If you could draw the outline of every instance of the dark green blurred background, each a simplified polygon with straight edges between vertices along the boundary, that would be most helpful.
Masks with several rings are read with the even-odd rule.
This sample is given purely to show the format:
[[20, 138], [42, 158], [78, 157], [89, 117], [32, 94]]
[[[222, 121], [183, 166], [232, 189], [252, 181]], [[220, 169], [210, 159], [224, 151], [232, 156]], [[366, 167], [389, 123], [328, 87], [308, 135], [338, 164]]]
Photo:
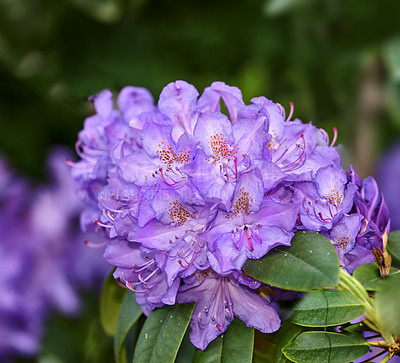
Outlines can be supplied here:
[[[227, 1], [206, 0], [194, 2], [181, 0], [170, 1], [152, 0], [0, 0], [0, 153], [5, 154], [14, 168], [37, 180], [44, 178], [44, 162], [51, 145], [65, 144], [72, 148], [85, 117], [93, 112], [91, 104], [86, 101], [86, 97], [107, 87], [116, 92], [127, 84], [149, 88], [156, 100], [163, 87], [169, 82], [182, 79], [194, 84], [200, 92], [213, 81], [220, 80], [240, 88], [247, 103], [252, 97], [263, 95], [281, 104], [288, 110], [290, 100], [295, 103], [295, 116], [326, 129], [332, 137], [332, 127], [337, 127], [339, 132], [338, 142], [346, 146], [342, 151], [345, 166], [351, 162], [362, 177], [373, 174], [376, 161], [400, 136], [400, 0], [271, 0]], [[97, 305], [90, 298], [85, 305], [85, 317], [73, 321], [53, 315], [46, 337], [41, 361], [61, 362], [79, 359], [85, 350], [86, 361], [112, 361], [111, 340], [105, 337], [94, 320], [97, 315]]]
[[0, 7], [0, 151], [6, 154], [14, 167], [37, 179], [42, 177], [42, 165], [49, 147], [54, 144], [73, 145], [84, 118], [93, 111], [85, 100], [87, 96], [106, 88], [117, 91], [127, 84], [148, 87], [157, 100], [162, 87], [171, 81], [182, 79], [194, 84], [200, 91], [214, 80], [221, 80], [241, 88], [246, 102], [255, 96], [264, 95], [288, 108], [289, 100], [295, 103], [295, 116], [327, 129], [331, 136], [334, 125], [339, 129], [339, 143], [346, 145], [345, 166], [351, 161], [363, 177], [373, 172], [375, 158], [400, 136], [400, 2], [393, 0], [319, 0], [221, 1], [89, 0], [0, 0]]

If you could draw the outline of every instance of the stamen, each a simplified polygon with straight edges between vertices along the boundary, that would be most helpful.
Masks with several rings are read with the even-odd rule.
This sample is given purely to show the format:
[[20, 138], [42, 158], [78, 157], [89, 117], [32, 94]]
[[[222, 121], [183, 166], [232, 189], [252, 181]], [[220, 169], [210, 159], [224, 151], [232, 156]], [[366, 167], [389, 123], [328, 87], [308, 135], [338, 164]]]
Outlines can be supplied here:
[[330, 147], [333, 147], [335, 144], [337, 139], [338, 131], [337, 133], [337, 129], [335, 126], [333, 129], [334, 134], [333, 139], [330, 145]]
[[107, 246], [108, 241], [105, 241], [101, 243], [93, 243], [87, 240], [86, 241], [85, 239], [84, 244], [87, 246], [91, 248], [100, 248], [105, 246], [106, 244]]
[[291, 118], [293, 114], [294, 110], [294, 106], [293, 102], [289, 102], [290, 108], [290, 112], [286, 120], [286, 122], [290, 121]]
[[155, 261], [156, 260], [152, 259], [147, 262], [141, 265], [134, 265], [134, 267], [130, 270], [133, 272], [138, 273], [146, 269], [147, 269], [155, 263]]
[[246, 227], [245, 225], [244, 230], [246, 234], [247, 241], [248, 243], [249, 249], [252, 253], [254, 251], [254, 247], [253, 247], [251, 235], [250, 230], [249, 232], [247, 225]]
[[158, 146], [159, 148], [156, 152], [158, 153], [161, 161], [169, 167], [171, 167], [177, 162], [182, 164], [186, 164], [190, 161], [189, 160], [190, 151], [185, 148], [179, 152], [175, 153], [171, 145], [164, 139]]
[[107, 225], [103, 223], [96, 219], [95, 221], [94, 219], [94, 223], [102, 227], [107, 228], [112, 228], [112, 227], [111, 225]]
[[242, 214], [249, 215], [251, 211], [252, 206], [253, 198], [250, 197], [249, 192], [245, 191], [244, 187], [242, 187], [239, 192], [236, 196], [231, 210], [229, 214], [226, 215], [226, 218], [233, 218], [237, 217]]
[[[120, 209], [115, 209], [110, 207], [106, 205], [102, 196], [100, 196], [99, 199], [101, 205], [108, 211], [110, 211], [116, 213], [121, 213], [125, 211], [126, 210]], [[118, 203], [121, 204], [123, 203]]]
[[86, 160], [87, 156], [82, 152], [81, 147], [81, 140], [79, 137], [78, 139], [75, 143], [75, 151], [78, 156], [82, 159]]
[[284, 117], [285, 115], [285, 110], [283, 106], [281, 104], [277, 103], [276, 104], [278, 107], [282, 116]]
[[242, 234], [241, 232], [239, 235], [240, 236], [239, 239], [238, 244], [236, 243], [235, 238], [236, 233], [232, 231], [231, 236], [234, 247], [235, 245], [236, 250], [240, 251], [243, 245]]
[[323, 139], [326, 144], [330, 143], [329, 142], [329, 136], [325, 129], [320, 128], [319, 130], [322, 134]]
[[[300, 154], [297, 159], [290, 163], [291, 164], [284, 165], [281, 169], [287, 172], [296, 170], [300, 168], [304, 165], [306, 160], [305, 153], [306, 144], [305, 139], [303, 134], [301, 134], [301, 138], [304, 145], [296, 144], [296, 148], [292, 151], [301, 149]], [[294, 153], [292, 152], [291, 153], [290, 155]]]
[[66, 164], [72, 167], [81, 168], [86, 168], [92, 166], [96, 165], [95, 164], [94, 162], [80, 163], [71, 161], [70, 159], [66, 158], [65, 160]]
[[161, 178], [166, 185], [176, 190], [180, 189], [185, 183], [187, 181], [183, 177], [181, 181], [176, 181], [170, 177], [169, 177], [172, 182], [172, 183], [167, 181], [165, 177], [164, 172], [162, 168], [159, 169], [161, 177]]
[[231, 145], [229, 140], [225, 139], [224, 135], [222, 133], [218, 134], [211, 135], [210, 142], [210, 146], [212, 150], [214, 155], [205, 160], [215, 166], [217, 163], [222, 163], [223, 159], [229, 161], [236, 158], [238, 152], [238, 148], [234, 145], [235, 144]]
[[169, 216], [172, 221], [171, 224], [176, 227], [178, 227], [184, 224], [188, 219], [192, 219], [196, 218], [196, 214], [189, 211], [189, 209], [181, 203], [179, 201], [175, 200], [175, 201], [169, 203], [170, 207], [169, 206], [168, 212]]

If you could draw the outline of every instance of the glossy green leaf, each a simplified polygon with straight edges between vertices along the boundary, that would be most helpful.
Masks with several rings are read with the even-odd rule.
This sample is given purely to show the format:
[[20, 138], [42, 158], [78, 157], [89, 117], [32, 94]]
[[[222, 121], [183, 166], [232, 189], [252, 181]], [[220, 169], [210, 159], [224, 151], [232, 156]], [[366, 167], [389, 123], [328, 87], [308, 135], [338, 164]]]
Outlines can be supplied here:
[[209, 344], [207, 348], [203, 351], [196, 349], [193, 359], [193, 363], [232, 363], [230, 362], [244, 363], [252, 361], [254, 345], [254, 329], [246, 327], [246, 325], [239, 319], [235, 318], [233, 322], [229, 326], [226, 332], [221, 335]]
[[123, 355], [123, 345], [125, 338], [129, 331], [139, 318], [142, 314], [142, 310], [140, 306], [136, 303], [135, 299], [135, 295], [132, 291], [128, 290], [125, 294], [120, 311], [117, 324], [116, 332], [114, 340], [114, 353], [116, 362], [124, 362]]
[[274, 361], [276, 363], [283, 363], [287, 361], [287, 359], [282, 352], [282, 348], [287, 345], [291, 342], [299, 335], [304, 332], [305, 328], [298, 325], [292, 323], [288, 320], [285, 320], [282, 324], [277, 334], [277, 341], [275, 350]]
[[369, 263], [360, 266], [354, 271], [353, 275], [363, 286], [367, 290], [371, 291], [375, 291], [379, 290], [382, 285], [385, 281], [397, 281], [400, 287], [400, 270], [393, 268], [392, 267], [388, 276], [384, 278], [381, 277], [378, 265], [375, 263]]
[[301, 334], [292, 342], [285, 346], [282, 350], [285, 356], [292, 361], [302, 363], [318, 363], [322, 362], [339, 363], [344, 363], [351, 362], [366, 354], [369, 348], [364, 338], [360, 337], [328, 332], [319, 331], [317, 332], [305, 332]]
[[296, 324], [311, 327], [318, 327], [331, 326], [343, 324], [353, 320], [362, 315], [365, 311], [362, 303], [347, 291], [333, 290], [317, 290], [309, 293], [295, 306], [291, 321]]
[[394, 231], [389, 234], [388, 242], [388, 246], [387, 247], [389, 251], [393, 256], [399, 260], [400, 260], [400, 230], [398, 231]]
[[187, 329], [184, 336], [180, 347], [176, 358], [175, 363], [187, 363], [192, 361], [193, 355], [196, 348], [193, 344], [190, 339], [190, 330], [192, 329]]
[[116, 333], [118, 319], [119, 313], [126, 290], [117, 283], [113, 276], [113, 269], [108, 275], [105, 280], [103, 284], [100, 296], [99, 306], [100, 314], [100, 320], [103, 330], [110, 336], [114, 337]]
[[139, 336], [133, 358], [133, 362], [139, 362], [143, 363], [152, 362], [161, 362], [170, 363], [174, 362], [191, 317], [195, 304], [184, 304], [166, 305], [151, 312], [147, 318]]
[[339, 279], [339, 263], [337, 255], [334, 248], [327, 238], [317, 233], [308, 231], [300, 231], [295, 234], [290, 247], [282, 246], [277, 247], [272, 250], [265, 256], [258, 260], [247, 260], [243, 268], [246, 273], [258, 280], [271, 285], [285, 289], [301, 291], [310, 291], [317, 288], [332, 288], [337, 286]]

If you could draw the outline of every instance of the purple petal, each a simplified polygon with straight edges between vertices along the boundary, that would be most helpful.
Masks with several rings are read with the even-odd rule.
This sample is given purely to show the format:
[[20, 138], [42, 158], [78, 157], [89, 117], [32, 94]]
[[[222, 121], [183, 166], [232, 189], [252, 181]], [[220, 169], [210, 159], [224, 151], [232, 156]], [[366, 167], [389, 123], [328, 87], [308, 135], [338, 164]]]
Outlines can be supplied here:
[[153, 121], [149, 121], [144, 124], [143, 129], [141, 133], [142, 141], [142, 146], [149, 156], [155, 158], [159, 158], [163, 161], [161, 153], [167, 153], [166, 157], [167, 156], [173, 159], [173, 154], [175, 150], [175, 144], [171, 137], [172, 127], [156, 125]]
[[290, 246], [291, 239], [293, 238], [294, 234], [293, 232], [288, 232], [278, 227], [274, 226], [264, 226], [258, 229], [259, 236], [262, 241], [261, 247], [255, 243], [254, 253], [248, 252], [248, 258], [258, 259], [262, 257], [273, 248], [279, 246], [279, 245]]
[[167, 85], [161, 92], [158, 104], [159, 110], [170, 118], [174, 124], [173, 138], [176, 140], [185, 132], [186, 132], [192, 135], [197, 112], [196, 107], [198, 92], [195, 87], [184, 81], [177, 81]]
[[144, 262], [144, 259], [142, 255], [142, 251], [140, 249], [140, 244], [133, 242], [129, 242], [125, 240], [112, 239], [108, 243], [105, 251], [103, 257], [112, 265], [121, 267], [129, 269], [135, 264], [139, 264]]
[[280, 168], [274, 163], [269, 161], [263, 160], [261, 165], [259, 167], [260, 172], [261, 170], [262, 178], [263, 178], [264, 188], [268, 191], [272, 189], [273, 187], [277, 186], [279, 182], [286, 178], [286, 174], [282, 172]]
[[[225, 331], [233, 319], [233, 314], [226, 313], [225, 306], [229, 303], [226, 293], [228, 292], [227, 285], [229, 281], [227, 277], [222, 277], [212, 274], [205, 278], [202, 275], [200, 270], [198, 281], [201, 283], [192, 284], [193, 279], [185, 279], [186, 284], [180, 288], [177, 297], [178, 303], [184, 303], [197, 301], [190, 323], [191, 330], [190, 337], [193, 344], [198, 348], [204, 350], [210, 342]], [[209, 274], [206, 270], [205, 275]]]
[[286, 231], [290, 231], [294, 228], [297, 217], [299, 206], [298, 204], [294, 203], [283, 204], [278, 202], [272, 198], [265, 197], [258, 213], [249, 216], [251, 217], [249, 221], [253, 223], [259, 223], [263, 225], [277, 226], [286, 230]]
[[216, 113], [204, 112], [199, 115], [197, 123], [194, 130], [194, 134], [200, 145], [207, 156], [211, 156], [220, 151], [218, 148], [221, 144], [224, 147], [230, 147], [227, 145], [233, 145], [232, 126], [228, 118], [224, 115], [220, 113]]
[[158, 165], [157, 160], [149, 157], [147, 153], [143, 149], [139, 152], [135, 152], [121, 159], [118, 163], [119, 170], [122, 177], [127, 183], [133, 183], [139, 186], [154, 188], [154, 184], [158, 178], [154, 175], [157, 170]]
[[98, 115], [102, 117], [103, 119], [107, 119], [113, 109], [113, 103], [112, 94], [110, 90], [107, 89], [89, 98], [93, 103], [96, 111]]
[[217, 272], [221, 274], [225, 274], [230, 273], [235, 270], [240, 271], [247, 258], [246, 248], [237, 249], [233, 243], [231, 233], [227, 233], [222, 235], [214, 241], [212, 251], [210, 248], [207, 252], [208, 259], [213, 269]]
[[233, 126], [233, 134], [235, 141], [235, 143], [239, 149], [240, 154], [246, 154], [250, 156], [252, 160], [259, 159], [261, 158], [263, 153], [264, 145], [268, 143], [270, 136], [267, 131], [268, 129], [268, 121], [265, 116], [261, 116], [254, 120], [252, 119], [239, 119]]
[[245, 106], [242, 98], [242, 94], [239, 88], [227, 85], [223, 82], [213, 82], [210, 88], [216, 92], [220, 95], [224, 102], [228, 111], [230, 120], [234, 124], [237, 120], [238, 113], [241, 108]]
[[260, 171], [257, 169], [253, 169], [252, 171], [242, 174], [239, 178], [236, 185], [234, 194], [233, 209], [231, 213], [235, 214], [242, 213], [256, 212], [258, 211], [263, 200], [264, 194], [264, 187], [262, 177]]
[[243, 287], [238, 284], [231, 283], [229, 286], [229, 290], [233, 303], [233, 311], [236, 316], [245, 323], [248, 327], [257, 329], [264, 333], [271, 333], [278, 330], [280, 327], [280, 320], [278, 315], [274, 308], [270, 306], [266, 299]]
[[153, 96], [151, 94], [146, 88], [138, 87], [127, 86], [122, 89], [119, 94], [117, 99], [117, 103], [119, 108], [123, 115], [125, 122], [130, 124], [133, 128], [141, 129], [143, 125], [137, 117], [140, 114], [144, 112], [150, 112], [155, 109]]

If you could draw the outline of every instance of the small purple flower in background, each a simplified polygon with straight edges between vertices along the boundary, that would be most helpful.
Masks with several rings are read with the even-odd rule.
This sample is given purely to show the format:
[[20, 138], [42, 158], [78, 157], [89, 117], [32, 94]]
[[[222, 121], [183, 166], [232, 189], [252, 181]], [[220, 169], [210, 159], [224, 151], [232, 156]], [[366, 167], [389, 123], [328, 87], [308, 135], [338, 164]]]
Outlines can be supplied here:
[[[81, 233], [76, 222], [83, 208], [82, 202], [76, 196], [74, 180], [70, 176], [70, 167], [64, 162], [69, 153], [62, 148], [52, 150], [48, 160], [50, 174], [53, 182], [46, 186], [34, 191], [30, 207], [30, 223], [31, 237], [35, 242], [35, 257], [37, 265], [41, 267], [36, 275], [38, 285], [42, 285], [41, 290], [47, 294], [48, 298], [56, 308], [66, 313], [76, 313], [79, 308], [79, 298], [77, 288], [82, 287], [88, 288], [93, 283], [97, 289], [106, 272], [106, 265], [101, 257], [102, 251], [89, 248], [85, 245], [84, 241], [90, 239], [92, 243], [99, 237]], [[52, 276], [53, 284], [47, 284], [48, 276]]]
[[376, 173], [380, 188], [385, 198], [390, 213], [392, 230], [400, 230], [400, 193], [399, 189], [400, 171], [400, 143], [395, 144], [388, 152], [381, 157]]
[[56, 309], [69, 314], [77, 313], [80, 305], [78, 288], [94, 288], [98, 290], [108, 268], [101, 257], [101, 250], [97, 255], [83, 243], [88, 237], [81, 233], [77, 221], [82, 208], [81, 202], [76, 196], [74, 184], [69, 168], [65, 163], [66, 151], [60, 149], [53, 152], [48, 160], [53, 181], [50, 186], [44, 186], [33, 190], [26, 181], [16, 178], [9, 170], [3, 160], [0, 161], [0, 236], [0, 351], [0, 361], [6, 361], [17, 355], [34, 355], [39, 351], [44, 322], [50, 310]]
[[[40, 338], [43, 329], [42, 324], [45, 308], [45, 303], [40, 293], [34, 288], [32, 276], [30, 269], [34, 262], [32, 251], [34, 247], [33, 242], [29, 237], [29, 217], [27, 211], [29, 196], [29, 187], [26, 181], [16, 177], [10, 170], [4, 159], [0, 159], [0, 236], [0, 322], [0, 361], [6, 361], [15, 354], [30, 355], [35, 354], [40, 346]], [[20, 289], [22, 283], [29, 288]], [[16, 284], [19, 280], [21, 284]]]

